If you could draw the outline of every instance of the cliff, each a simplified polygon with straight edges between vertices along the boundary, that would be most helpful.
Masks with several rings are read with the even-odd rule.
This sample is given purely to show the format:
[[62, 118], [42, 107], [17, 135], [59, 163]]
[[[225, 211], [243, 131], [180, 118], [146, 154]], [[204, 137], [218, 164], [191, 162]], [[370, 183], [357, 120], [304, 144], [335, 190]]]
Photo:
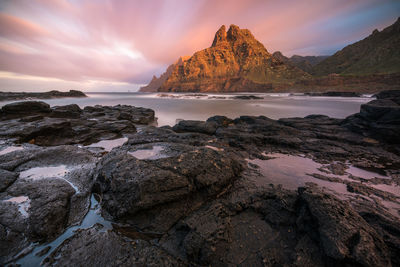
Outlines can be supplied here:
[[274, 58], [260, 42], [256, 40], [250, 31], [246, 29], [241, 29], [237, 26], [231, 25], [227, 33], [224, 25], [216, 32], [214, 40], [211, 47], [205, 49], [197, 52], [191, 57], [179, 65], [175, 65], [171, 74], [157, 91], [206, 92], [225, 92], [248, 91], [267, 91], [277, 86], [290, 83], [298, 79], [306, 79], [311, 76], [294, 66], [285, 63], [278, 59]]

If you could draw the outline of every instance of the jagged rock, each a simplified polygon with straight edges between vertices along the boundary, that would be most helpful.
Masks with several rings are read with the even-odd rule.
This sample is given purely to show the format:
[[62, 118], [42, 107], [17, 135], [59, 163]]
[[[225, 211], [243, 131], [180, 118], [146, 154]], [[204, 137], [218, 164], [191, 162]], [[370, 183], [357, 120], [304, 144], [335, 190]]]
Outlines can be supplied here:
[[92, 170], [95, 166], [96, 158], [86, 150], [73, 146], [63, 146], [48, 148], [28, 148], [0, 156], [0, 169], [4, 169], [0, 173], [5, 174], [15, 180], [6, 186], [0, 196], [0, 231], [0, 258], [1, 263], [7, 262], [20, 251], [26, 247], [32, 242], [43, 242], [52, 240], [59, 235], [68, 227], [81, 221], [89, 208], [89, 199], [93, 182]]
[[211, 121], [204, 122], [202, 121], [184, 120], [177, 123], [172, 129], [176, 132], [195, 132], [207, 134], [214, 134], [217, 128], [217, 124]]
[[144, 108], [139, 108], [123, 105], [118, 105], [113, 107], [103, 106], [87, 107], [82, 110], [75, 104], [50, 108], [48, 104], [41, 102], [32, 101], [30, 102], [20, 102], [7, 105], [2, 108], [2, 113], [0, 117], [0, 137], [7, 138], [16, 138], [18, 142], [22, 143], [29, 142], [43, 146], [50, 146], [68, 144], [82, 144], [87, 145], [105, 139], [114, 139], [122, 137], [122, 135], [133, 135], [136, 131], [135, 124], [151, 124], [155, 119], [153, 110]]
[[18, 100], [27, 99], [48, 99], [53, 98], [72, 97], [87, 97], [83, 92], [76, 90], [71, 90], [68, 92], [62, 92], [54, 90], [53, 91], [37, 93], [31, 92], [0, 92], [0, 101]]
[[120, 236], [116, 233], [111, 231], [102, 231], [101, 226], [95, 226], [85, 230], [79, 230], [71, 237], [66, 240], [53, 252], [44, 261], [44, 266], [70, 266], [75, 265], [80, 266], [82, 265], [97, 266], [186, 266], [186, 264], [170, 256], [166, 252], [147, 241], [141, 240], [131, 240]]
[[288, 65], [272, 56], [261, 43], [256, 40], [249, 30], [245, 29], [241, 29], [235, 25], [231, 25], [227, 33], [223, 25], [217, 32], [211, 47], [197, 52], [191, 57], [185, 61], [180, 65], [176, 65], [172, 72], [160, 88], [159, 91], [196, 91], [207, 92], [211, 91], [216, 92], [241, 91], [268, 91], [273, 89], [273, 83], [287, 83], [297, 79], [309, 78], [309, 75], [296, 67]]

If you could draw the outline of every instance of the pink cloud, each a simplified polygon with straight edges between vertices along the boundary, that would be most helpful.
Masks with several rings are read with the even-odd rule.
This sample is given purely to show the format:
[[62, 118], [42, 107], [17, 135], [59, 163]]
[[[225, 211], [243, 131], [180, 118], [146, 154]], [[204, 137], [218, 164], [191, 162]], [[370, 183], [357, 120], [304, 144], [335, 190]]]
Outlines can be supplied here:
[[[135, 83], [144, 83], [155, 73], [159, 73], [181, 55], [189, 55], [210, 45], [216, 30], [223, 24], [235, 24], [248, 29], [272, 52], [278, 50], [289, 54], [298, 51], [318, 53], [331, 44], [341, 44], [359, 39], [376, 24], [387, 25], [394, 21], [400, 10], [399, 4], [389, 0], [332, 0], [328, 1], [306, 0], [301, 1], [287, 0], [280, 1], [248, 0], [227, 1], [221, 0], [157, 0], [153, 1], [93, 0], [72, 1], [62, 0], [39, 0], [34, 2], [26, 0], [14, 0], [0, 3], [0, 70], [24, 74], [72, 80], [99, 79], [115, 81], [127, 81]], [[341, 22], [342, 18], [349, 18], [360, 15], [360, 20], [363, 25], [363, 32], [350, 20], [340, 33], [337, 27], [329, 27], [332, 23]], [[376, 19], [369, 24], [361, 15], [374, 12]], [[375, 11], [386, 5], [392, 6], [392, 11]]]

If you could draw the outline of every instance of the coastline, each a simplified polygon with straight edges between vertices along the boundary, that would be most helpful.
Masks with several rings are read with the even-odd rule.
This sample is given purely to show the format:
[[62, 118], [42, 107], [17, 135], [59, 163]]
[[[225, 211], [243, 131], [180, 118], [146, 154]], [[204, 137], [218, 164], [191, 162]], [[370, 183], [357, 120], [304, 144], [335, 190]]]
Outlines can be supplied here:
[[[0, 169], [5, 186], [0, 196], [1, 224], [9, 233], [0, 240], [0, 244], [8, 244], [6, 250], [2, 250], [1, 263], [17, 262], [16, 255], [36, 242], [46, 243], [55, 239], [71, 226], [81, 222], [89, 209], [92, 194], [98, 197], [102, 216], [113, 224], [111, 228], [96, 220], [78, 230], [60, 243], [37, 256], [27, 253], [28, 257], [39, 257], [45, 266], [59, 263], [68, 264], [94, 263], [106, 265], [111, 262], [123, 261], [132, 264], [208, 265], [235, 264], [259, 265], [268, 260], [284, 264], [310, 264], [321, 267], [328, 261], [334, 264], [352, 263], [373, 266], [398, 262], [400, 234], [389, 229], [399, 229], [400, 203], [398, 169], [400, 165], [399, 130], [394, 120], [399, 117], [399, 99], [395, 92], [377, 94], [377, 99], [361, 106], [361, 111], [344, 119], [335, 119], [320, 115], [273, 120], [263, 116], [242, 116], [233, 120], [223, 116], [214, 116], [205, 121], [181, 121], [173, 127], [153, 127], [154, 111], [122, 105], [111, 107], [97, 106], [81, 109], [76, 104], [51, 108], [47, 103], [33, 101], [6, 105], [1, 108], [1, 132]], [[106, 150], [101, 147], [105, 140], [118, 140]], [[50, 176], [40, 171], [48, 167], [57, 168]], [[288, 161], [296, 168], [288, 168]], [[312, 169], [301, 169], [309, 165]], [[135, 250], [130, 244], [135, 242]]]

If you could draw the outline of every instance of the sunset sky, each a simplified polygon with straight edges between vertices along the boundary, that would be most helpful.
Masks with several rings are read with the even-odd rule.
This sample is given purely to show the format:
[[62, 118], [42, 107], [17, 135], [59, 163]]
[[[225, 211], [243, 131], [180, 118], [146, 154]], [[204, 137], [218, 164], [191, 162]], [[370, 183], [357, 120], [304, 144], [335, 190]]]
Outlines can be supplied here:
[[380, 30], [395, 22], [400, 13], [400, 1], [378, 0], [218, 0], [136, 0], [0, 0], [0, 91], [35, 91], [76, 89], [87, 91], [133, 91], [150, 80], [153, 74], [159, 75], [180, 56], [192, 54], [196, 51], [210, 46], [216, 30], [223, 24], [228, 25], [235, 24], [242, 28], [247, 28], [265, 45], [269, 52], [282, 51], [284, 55], [323, 55], [332, 54], [347, 45], [368, 36], [375, 28]]

